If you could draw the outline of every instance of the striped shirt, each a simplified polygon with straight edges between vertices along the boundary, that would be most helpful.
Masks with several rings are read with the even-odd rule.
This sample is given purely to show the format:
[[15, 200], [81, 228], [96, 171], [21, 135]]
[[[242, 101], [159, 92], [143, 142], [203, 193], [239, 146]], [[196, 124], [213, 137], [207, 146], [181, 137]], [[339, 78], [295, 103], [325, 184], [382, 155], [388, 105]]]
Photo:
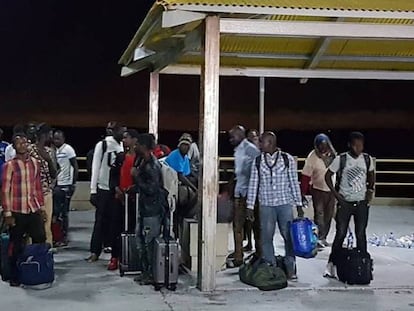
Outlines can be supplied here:
[[10, 216], [12, 212], [16, 213], [27, 214], [33, 213], [40, 209], [44, 204], [44, 200], [41, 183], [40, 172], [40, 165], [37, 160], [29, 156], [26, 160], [23, 160], [15, 158], [4, 164], [2, 190], [2, 206], [6, 216]]
[[268, 154], [262, 154], [260, 164], [260, 173], [257, 169], [255, 160], [252, 165], [247, 200], [247, 207], [253, 209], [258, 194], [258, 197], [260, 205], [267, 206], [272, 206], [291, 205], [302, 206], [301, 194], [298, 180], [297, 167], [296, 161], [291, 155], [287, 154], [289, 162], [289, 167], [286, 167], [283, 157], [280, 151], [272, 155]]

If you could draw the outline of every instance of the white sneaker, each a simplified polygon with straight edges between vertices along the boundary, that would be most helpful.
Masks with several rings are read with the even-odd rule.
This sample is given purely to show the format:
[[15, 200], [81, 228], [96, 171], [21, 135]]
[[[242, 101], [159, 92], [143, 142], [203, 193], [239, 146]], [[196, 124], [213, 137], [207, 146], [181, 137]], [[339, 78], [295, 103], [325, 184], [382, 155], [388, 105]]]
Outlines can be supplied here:
[[337, 269], [335, 265], [331, 262], [328, 262], [324, 273], [323, 276], [329, 278], [337, 278]]

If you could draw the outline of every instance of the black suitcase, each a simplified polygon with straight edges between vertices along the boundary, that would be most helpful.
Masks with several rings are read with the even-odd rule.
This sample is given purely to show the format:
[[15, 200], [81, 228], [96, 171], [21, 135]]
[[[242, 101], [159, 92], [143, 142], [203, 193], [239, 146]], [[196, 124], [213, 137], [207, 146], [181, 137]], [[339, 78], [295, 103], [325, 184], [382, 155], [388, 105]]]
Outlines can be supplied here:
[[[127, 193], [125, 195], [125, 224], [124, 231], [121, 235], [121, 256], [119, 266], [120, 276], [122, 277], [126, 274], [139, 274], [142, 270], [142, 265], [140, 253], [137, 247], [137, 240], [136, 233], [130, 233], [128, 230], [128, 211], [129, 197]], [[138, 215], [138, 193], [136, 196], [136, 215]]]
[[336, 263], [338, 277], [341, 282], [351, 285], [368, 285], [373, 279], [373, 260], [368, 252], [362, 252], [357, 249], [347, 249], [343, 248], [337, 257]]
[[0, 236], [0, 271], [1, 279], [4, 281], [8, 281], [10, 278], [10, 270], [8, 253], [9, 241], [9, 235], [6, 233], [1, 233]]
[[165, 235], [156, 239], [154, 245], [154, 253], [153, 270], [154, 286], [155, 290], [159, 290], [164, 286], [170, 290], [174, 291], [176, 288], [178, 280], [179, 258], [179, 243], [173, 236], [173, 212], [176, 206], [172, 206], [170, 209], [170, 216], [168, 224], [170, 232], [162, 234]]

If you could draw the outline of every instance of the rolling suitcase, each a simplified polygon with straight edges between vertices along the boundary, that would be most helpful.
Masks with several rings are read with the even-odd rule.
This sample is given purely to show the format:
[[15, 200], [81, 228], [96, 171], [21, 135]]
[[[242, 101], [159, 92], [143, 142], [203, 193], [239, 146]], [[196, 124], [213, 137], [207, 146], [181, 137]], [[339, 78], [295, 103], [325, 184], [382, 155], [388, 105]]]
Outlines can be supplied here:
[[[141, 259], [140, 253], [137, 247], [137, 240], [136, 233], [128, 232], [128, 219], [129, 201], [128, 203], [129, 197], [127, 193], [125, 195], [125, 224], [124, 231], [121, 235], [121, 256], [119, 266], [120, 276], [123, 277], [127, 273], [134, 274], [139, 274], [142, 270]], [[138, 215], [138, 194], [136, 194], [136, 215]]]
[[6, 233], [1, 233], [0, 236], [0, 271], [1, 279], [4, 281], [8, 281], [10, 278], [10, 273], [9, 258], [8, 254], [9, 242], [9, 235]]
[[164, 286], [170, 290], [175, 291], [178, 282], [179, 256], [179, 248], [178, 241], [173, 236], [173, 217], [174, 205], [170, 209], [170, 216], [168, 225], [169, 227], [169, 234], [162, 237], [157, 238], [154, 243], [154, 257], [153, 268], [154, 286], [155, 290], [159, 290]]

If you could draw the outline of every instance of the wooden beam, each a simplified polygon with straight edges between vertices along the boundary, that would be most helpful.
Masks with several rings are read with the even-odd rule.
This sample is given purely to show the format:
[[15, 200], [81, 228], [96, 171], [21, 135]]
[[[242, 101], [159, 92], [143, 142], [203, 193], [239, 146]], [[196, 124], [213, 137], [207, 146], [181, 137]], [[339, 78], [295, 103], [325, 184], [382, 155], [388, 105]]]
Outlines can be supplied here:
[[158, 139], [158, 135], [159, 101], [159, 72], [151, 72], [150, 75], [150, 82], [149, 105], [149, 133], [151, 133], [155, 135], [156, 139]]
[[264, 132], [265, 126], [265, 79], [264, 77], [260, 77], [259, 80], [259, 134], [261, 134]]
[[198, 269], [199, 273], [198, 278], [198, 286], [200, 290], [206, 292], [215, 290], [215, 284], [216, 273], [215, 269], [216, 251], [216, 229], [217, 207], [218, 183], [218, 145], [219, 123], [219, 81], [220, 59], [220, 22], [218, 16], [208, 16], [205, 21], [205, 35], [203, 39], [204, 53], [204, 61], [202, 73], [201, 84], [200, 117], [200, 135], [202, 139], [201, 174], [201, 197], [202, 201], [201, 214], [201, 221], [199, 227], [199, 246], [198, 251], [200, 260]]

